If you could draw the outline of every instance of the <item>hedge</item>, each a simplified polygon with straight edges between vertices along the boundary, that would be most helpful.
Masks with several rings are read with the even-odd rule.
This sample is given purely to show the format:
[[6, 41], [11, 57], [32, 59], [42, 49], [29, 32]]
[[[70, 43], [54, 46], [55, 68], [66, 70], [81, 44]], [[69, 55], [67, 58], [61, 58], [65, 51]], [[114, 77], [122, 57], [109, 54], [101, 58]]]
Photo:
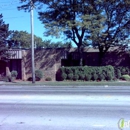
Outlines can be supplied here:
[[130, 76], [128, 75], [122, 75], [121, 78], [123, 80], [130, 81]]
[[113, 67], [109, 65], [110, 66], [94, 67], [90, 66], [76, 67], [61, 67], [60, 70], [60, 79], [65, 80], [83, 80], [87, 81], [94, 80], [92, 81], [101, 80], [113, 80], [115, 77], [115, 72], [114, 67]]
[[118, 79], [120, 79], [122, 75], [130, 75], [130, 68], [129, 67], [125, 67], [119, 66], [118, 67], [114, 67], [115, 73], [115, 77]]

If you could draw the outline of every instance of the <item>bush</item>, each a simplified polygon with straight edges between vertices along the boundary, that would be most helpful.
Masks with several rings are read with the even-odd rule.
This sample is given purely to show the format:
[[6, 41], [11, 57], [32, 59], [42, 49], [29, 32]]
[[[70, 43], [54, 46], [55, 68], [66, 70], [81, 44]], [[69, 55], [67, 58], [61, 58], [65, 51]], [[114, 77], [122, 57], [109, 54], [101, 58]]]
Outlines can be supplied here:
[[105, 80], [105, 77], [103, 73], [101, 74], [99, 74], [98, 77], [99, 80]]
[[[90, 81], [91, 79], [96, 80], [98, 79], [103, 80], [105, 79], [110, 80], [114, 78], [115, 76], [114, 69], [113, 67], [109, 65], [110, 66], [96, 67], [86, 66], [80, 67], [82, 66], [78, 67], [62, 67], [59, 69], [61, 73], [60, 74], [59, 79], [66, 79], [66, 78], [70, 80], [83, 80]], [[109, 71], [112, 74], [108, 74]]]
[[67, 74], [66, 73], [62, 73], [61, 76], [62, 80], [66, 80], [67, 76]]
[[106, 79], [108, 80], [112, 80], [114, 78], [111, 72], [108, 72], [107, 75]]
[[121, 78], [123, 80], [130, 81], [130, 76], [128, 75], [122, 75]]
[[70, 67], [66, 67], [65, 71], [67, 75], [68, 74], [73, 73], [72, 69]]
[[122, 75], [127, 75], [128, 74], [126, 70], [126, 68], [122, 68]]
[[117, 71], [116, 75], [117, 79], [120, 79], [121, 77], [121, 72], [118, 68]]
[[68, 79], [71, 80], [73, 79], [73, 74], [71, 73], [72, 74], [68, 74]]
[[51, 77], [48, 77], [44, 80], [47, 81], [52, 81]]
[[87, 74], [86, 76], [85, 74], [85, 79], [86, 81], [90, 81], [92, 77], [91, 74]]
[[80, 81], [81, 80], [85, 80], [85, 74], [80, 73], [79, 76]]
[[12, 72], [11, 70], [11, 77], [15, 77], [16, 78], [18, 74], [17, 71], [13, 70]]
[[93, 80], [97, 80], [98, 78], [98, 76], [95, 72], [92, 77]]
[[79, 77], [76, 73], [74, 76], [73, 74], [73, 80], [75, 81], [79, 79]]
[[115, 66], [114, 68], [115, 70], [115, 75], [117, 79], [121, 78], [122, 75], [130, 75], [130, 68], [129, 67], [125, 67], [119, 66], [120, 67]]
[[61, 69], [60, 67], [61, 73], [65, 73], [65, 67], [61, 67]]
[[35, 76], [37, 81], [42, 79], [43, 77], [43, 72], [40, 70], [36, 70], [35, 72]]

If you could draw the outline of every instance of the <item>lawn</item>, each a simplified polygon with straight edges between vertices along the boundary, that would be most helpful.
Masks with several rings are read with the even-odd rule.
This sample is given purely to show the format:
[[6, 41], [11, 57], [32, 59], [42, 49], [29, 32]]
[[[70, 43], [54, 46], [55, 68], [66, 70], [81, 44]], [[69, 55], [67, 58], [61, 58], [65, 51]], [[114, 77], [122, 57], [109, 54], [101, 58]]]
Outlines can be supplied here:
[[130, 86], [130, 82], [126, 81], [103, 81], [99, 82], [93, 81], [94, 82], [90, 81], [92, 82], [78, 81], [59, 81], [61, 82], [53, 81], [46, 81], [42, 82], [36, 81], [35, 84], [32, 84], [32, 82], [26, 81], [17, 81], [13, 83], [7, 82], [8, 83], [4, 82], [3, 84], [9, 85], [13, 84], [14, 85], [41, 85], [45, 86], [43, 85], [48, 86], [103, 86], [101, 85], [105, 86], [109, 85], [107, 86]]

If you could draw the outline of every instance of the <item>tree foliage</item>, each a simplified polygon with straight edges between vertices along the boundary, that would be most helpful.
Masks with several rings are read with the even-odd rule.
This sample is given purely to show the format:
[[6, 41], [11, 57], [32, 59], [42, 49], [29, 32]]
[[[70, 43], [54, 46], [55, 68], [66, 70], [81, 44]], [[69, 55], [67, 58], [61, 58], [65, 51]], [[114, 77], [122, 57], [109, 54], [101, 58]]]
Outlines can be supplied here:
[[10, 56], [8, 52], [7, 54], [8, 47], [7, 49], [7, 46], [6, 46], [9, 41], [8, 40], [9, 34], [10, 36], [11, 31], [9, 31], [9, 24], [5, 24], [4, 20], [3, 22], [3, 17], [1, 13], [0, 16], [0, 60], [7, 60], [9, 57]]
[[[60, 42], [53, 42], [50, 40], [45, 40], [45, 42], [44, 40], [42, 44], [44, 45], [40, 45], [43, 46], [45, 48], [68, 48], [72, 47], [72, 46], [71, 42], [67, 42], [65, 43], [58, 41]], [[40, 48], [42, 47], [38, 47]]]
[[[47, 0], [49, 1], [43, 0], [36, 0], [32, 2], [35, 4], [37, 4], [37, 8], [39, 8], [40, 9], [39, 14], [39, 18], [45, 26], [46, 30], [45, 34], [47, 35], [45, 36], [51, 35], [58, 36], [62, 34], [62, 33], [65, 34], [66, 37], [70, 39], [77, 45], [80, 56], [80, 65], [82, 65], [82, 48], [86, 42], [84, 42], [89, 35], [90, 37], [90, 30], [95, 30], [94, 26], [98, 25], [99, 26], [95, 29], [98, 30], [99, 30], [102, 28], [102, 24], [99, 24], [100, 21], [101, 23], [104, 19], [104, 17], [100, 12], [100, 11], [95, 12], [93, 8], [94, 8], [92, 1], [88, 0], [54, 0]], [[25, 2], [28, 4], [25, 4], [20, 7], [18, 8], [27, 10], [29, 7], [30, 5], [31, 4], [26, 2], [28, 1], [26, 0], [21, 2]], [[47, 8], [43, 11], [42, 9], [43, 5], [46, 5]], [[98, 3], [101, 0], [97, 0]]]
[[[13, 48], [20, 48], [18, 47], [25, 48], [31, 48], [31, 34], [27, 33], [29, 32], [23, 31], [14, 31], [10, 36], [10, 41], [11, 41], [9, 46], [11, 46]], [[51, 40], [44, 40], [43, 42], [42, 38], [38, 37], [39, 36], [34, 35], [34, 39], [35, 47], [38, 48], [51, 48], [66, 47], [71, 46], [71, 43], [68, 42], [64, 44], [61, 42], [51, 42]]]
[[[116, 46], [119, 41], [120, 43], [120, 40], [124, 40], [129, 37], [130, 31], [130, 4], [129, 0], [76, 0], [33, 0], [33, 2], [39, 11], [39, 18], [45, 26], [46, 30], [45, 34], [46, 36], [50, 35], [57, 36], [62, 35], [62, 32], [68, 38], [69, 38], [77, 45], [80, 56], [80, 61], [82, 61], [82, 48], [87, 45], [91, 44], [93, 46], [98, 48], [100, 52], [100, 55], [101, 59], [111, 46]], [[29, 9], [30, 3], [29, 4], [27, 0], [22, 0], [20, 1], [24, 3], [23, 4], [19, 9], [25, 9], [25, 10]]]
[[[11, 40], [13, 44], [12, 45], [13, 48], [20, 48], [18, 47], [26, 48], [30, 48], [31, 46], [31, 34], [27, 33], [29, 32], [23, 31], [16, 31], [18, 30], [15, 31], [11, 34], [10, 39]], [[34, 40], [37, 47], [40, 46], [43, 41], [42, 38], [38, 37], [39, 36], [34, 36]]]
[[129, 44], [129, 42], [125, 43], [129, 38], [130, 40], [129, 34], [130, 36], [130, 2], [127, 0], [112, 0], [106, 1], [108, 0], [103, 0], [99, 5], [98, 3], [95, 7], [95, 10], [99, 10], [99, 6], [101, 10], [101, 12], [105, 17], [105, 21], [103, 22], [104, 26], [104, 28], [99, 32], [92, 32], [91, 36], [90, 37], [93, 46], [98, 48], [100, 53], [100, 59], [99, 64], [103, 63], [102, 62], [102, 59], [103, 57], [110, 47], [112, 47], [122, 45], [122, 46], [125, 45], [125, 46]]

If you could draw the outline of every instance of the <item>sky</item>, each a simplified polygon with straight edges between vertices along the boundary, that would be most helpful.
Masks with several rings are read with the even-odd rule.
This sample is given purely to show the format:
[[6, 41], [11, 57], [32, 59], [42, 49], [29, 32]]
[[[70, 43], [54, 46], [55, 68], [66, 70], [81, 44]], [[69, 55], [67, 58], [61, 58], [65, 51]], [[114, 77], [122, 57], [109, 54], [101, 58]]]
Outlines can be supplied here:
[[[2, 12], [4, 22], [7, 24], [9, 24], [9, 30], [28, 31], [26, 32], [31, 33], [31, 25], [30, 16], [30, 12], [26, 12], [22, 10], [20, 11], [18, 11], [17, 7], [20, 5], [19, 0], [0, 0], [0, 15]], [[61, 39], [51, 38], [53, 37], [47, 37], [43, 36], [44, 29], [43, 25], [39, 19], [38, 20], [38, 15], [36, 10], [34, 8], [34, 33], [35, 35], [40, 37], [44, 40], [53, 39], [53, 41], [61, 41]]]

